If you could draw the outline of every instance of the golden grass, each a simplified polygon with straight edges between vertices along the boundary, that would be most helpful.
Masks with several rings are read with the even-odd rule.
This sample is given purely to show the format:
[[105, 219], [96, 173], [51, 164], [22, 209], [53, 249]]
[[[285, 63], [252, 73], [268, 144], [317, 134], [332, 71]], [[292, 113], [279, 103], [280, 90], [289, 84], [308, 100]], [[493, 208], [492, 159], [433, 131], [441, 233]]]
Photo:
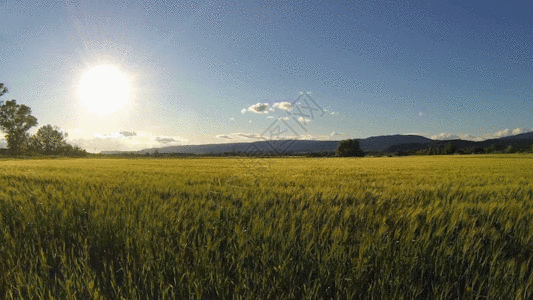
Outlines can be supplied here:
[[189, 159], [92, 159], [0, 160], [0, 298], [133, 299], [292, 299], [370, 299], [400, 298], [475, 299], [480, 297], [514, 299], [532, 298], [533, 271], [533, 188], [532, 155], [480, 155], [383, 158], [305, 158], [256, 159], [236, 158]]

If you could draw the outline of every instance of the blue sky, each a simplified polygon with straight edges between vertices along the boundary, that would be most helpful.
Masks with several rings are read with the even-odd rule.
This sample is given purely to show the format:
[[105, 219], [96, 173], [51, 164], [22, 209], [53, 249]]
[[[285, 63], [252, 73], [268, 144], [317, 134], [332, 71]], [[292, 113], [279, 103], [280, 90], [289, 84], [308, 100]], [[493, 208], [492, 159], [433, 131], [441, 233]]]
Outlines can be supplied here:
[[[41, 1], [0, 0], [0, 80], [11, 90], [1, 100], [14, 99], [31, 107], [40, 125], [58, 125], [69, 133], [69, 141], [93, 152], [104, 150], [137, 150], [168, 145], [256, 141], [273, 122], [286, 121], [294, 130], [286, 131], [300, 138], [335, 140], [393, 134], [419, 134], [436, 139], [459, 138], [477, 140], [531, 131], [533, 58], [533, 1], [257, 1], [115, 1]], [[129, 100], [120, 110], [102, 115], [88, 111], [86, 100], [80, 100], [78, 86], [85, 73], [100, 65], [113, 66], [127, 78], [130, 86]], [[294, 115], [304, 103], [296, 100], [303, 91], [308, 92], [322, 114], [311, 117], [299, 117]], [[290, 107], [278, 103], [293, 103]]]

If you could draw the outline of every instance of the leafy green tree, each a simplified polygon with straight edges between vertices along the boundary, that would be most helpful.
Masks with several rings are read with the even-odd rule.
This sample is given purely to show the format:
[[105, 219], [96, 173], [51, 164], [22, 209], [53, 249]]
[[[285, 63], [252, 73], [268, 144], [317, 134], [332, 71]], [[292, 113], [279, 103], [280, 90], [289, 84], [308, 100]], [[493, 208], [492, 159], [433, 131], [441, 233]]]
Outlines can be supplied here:
[[47, 155], [58, 155], [63, 153], [66, 149], [67, 144], [66, 142], [66, 138], [68, 134], [61, 131], [59, 127], [48, 124], [49, 125], [42, 126], [35, 135], [32, 136], [29, 141], [29, 149], [40, 154]]
[[0, 83], [0, 96], [1, 96], [6, 93], [8, 92], [8, 90], [6, 86], [2, 83]]
[[457, 146], [452, 144], [451, 142], [447, 144], [444, 150], [444, 154], [448, 155], [451, 154], [455, 153], [457, 150]]
[[29, 137], [28, 130], [37, 124], [37, 119], [31, 115], [31, 109], [25, 105], [20, 105], [16, 103], [16, 100], [10, 100], [12, 101], [0, 102], [0, 129], [5, 133], [10, 155], [20, 155], [24, 145], [27, 141]]
[[87, 156], [87, 154], [86, 150], [82, 149], [78, 146], [73, 146], [69, 144], [66, 144], [63, 148], [61, 154], [64, 155], [72, 157], [83, 157]]
[[360, 149], [359, 140], [353, 139], [347, 139], [349, 140], [344, 140], [340, 141], [336, 150], [336, 156], [341, 157], [362, 157], [366, 154]]

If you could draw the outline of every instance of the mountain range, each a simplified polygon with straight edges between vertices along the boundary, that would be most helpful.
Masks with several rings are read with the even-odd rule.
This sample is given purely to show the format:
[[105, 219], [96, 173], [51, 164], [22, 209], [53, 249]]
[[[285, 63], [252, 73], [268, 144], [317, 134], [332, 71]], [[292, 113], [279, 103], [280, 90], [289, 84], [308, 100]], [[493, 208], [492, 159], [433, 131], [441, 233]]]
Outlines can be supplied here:
[[[167, 146], [166, 147], [145, 149], [135, 152], [138, 154], [154, 153], [156, 150], [160, 153], [185, 153], [201, 155], [210, 154], [218, 154], [239, 152], [252, 153], [281, 153], [285, 154], [308, 153], [324, 152], [335, 151], [339, 141], [299, 140], [280, 140], [276, 141], [260, 141], [249, 143], [238, 143], [191, 145]], [[512, 136], [486, 140], [477, 142], [458, 139], [452, 140], [433, 140], [422, 136], [414, 135], [398, 135], [376, 136], [359, 140], [361, 149], [366, 152], [375, 152], [379, 151], [392, 153], [399, 151], [414, 151], [432, 148], [443, 148], [449, 143], [454, 144], [458, 149], [475, 148], [484, 148], [499, 144], [502, 148], [511, 145], [517, 149], [529, 147], [533, 142], [533, 132], [529, 132]], [[131, 153], [131, 151], [104, 151], [100, 154], [110, 154]]]

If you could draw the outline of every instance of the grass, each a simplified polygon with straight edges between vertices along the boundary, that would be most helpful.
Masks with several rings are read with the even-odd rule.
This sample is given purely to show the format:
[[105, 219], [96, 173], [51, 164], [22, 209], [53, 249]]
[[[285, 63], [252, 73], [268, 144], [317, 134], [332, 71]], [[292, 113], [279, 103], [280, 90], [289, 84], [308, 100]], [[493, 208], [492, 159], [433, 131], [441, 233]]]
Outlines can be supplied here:
[[531, 299], [533, 294], [533, 174], [528, 168], [533, 162], [533, 155], [481, 155], [381, 158], [318, 158], [242, 159], [232, 158], [174, 159], [92, 159], [0, 160], [0, 297], [32, 299], [328, 299], [497, 299]]

